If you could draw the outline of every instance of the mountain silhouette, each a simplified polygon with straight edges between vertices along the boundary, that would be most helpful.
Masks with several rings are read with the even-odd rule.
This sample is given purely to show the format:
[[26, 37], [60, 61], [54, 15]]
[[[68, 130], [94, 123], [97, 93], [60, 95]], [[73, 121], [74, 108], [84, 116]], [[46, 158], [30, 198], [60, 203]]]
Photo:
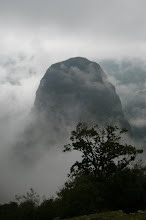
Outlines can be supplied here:
[[41, 80], [36, 95], [33, 108], [30, 115], [31, 121], [25, 131], [23, 139], [24, 141], [19, 144], [25, 148], [38, 147], [43, 146], [52, 147], [54, 146], [63, 147], [63, 145], [69, 137], [71, 132], [79, 122], [84, 122], [88, 124], [97, 124], [102, 126], [111, 125], [115, 125], [126, 128], [130, 131], [130, 126], [123, 112], [120, 99], [116, 92], [115, 88], [108, 80], [106, 75], [100, 66], [96, 63], [88, 60], [88, 59], [80, 57], [75, 57], [52, 65], [50, 66]]

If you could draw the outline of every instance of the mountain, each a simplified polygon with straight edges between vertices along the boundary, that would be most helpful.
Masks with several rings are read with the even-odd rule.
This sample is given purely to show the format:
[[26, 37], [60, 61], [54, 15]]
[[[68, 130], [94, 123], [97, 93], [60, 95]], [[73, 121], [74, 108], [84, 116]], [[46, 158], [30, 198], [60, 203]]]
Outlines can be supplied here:
[[123, 113], [121, 103], [113, 85], [109, 83], [105, 74], [101, 68], [97, 63], [87, 60], [86, 58], [76, 57], [52, 65], [46, 72], [40, 83], [40, 85], [36, 93], [36, 96], [34, 104], [34, 110], [39, 113], [41, 112], [45, 113], [47, 118], [50, 118], [50, 116], [59, 120], [64, 121], [68, 124], [77, 123], [83, 121], [88, 123], [111, 124], [109, 123], [116, 124], [126, 127], [130, 127]]
[[[31, 113], [31, 122], [25, 132], [25, 140], [27, 140], [27, 147], [44, 145], [42, 146], [63, 146], [67, 141], [71, 131], [80, 122], [85, 122], [89, 124], [110, 125], [117, 125], [126, 128], [130, 131], [130, 126], [123, 112], [120, 99], [115, 90], [115, 87], [109, 82], [105, 73], [97, 63], [88, 60], [88, 59], [80, 57], [75, 57], [52, 65], [49, 67], [41, 81], [39, 86]], [[24, 140], [23, 145], [25, 147], [25, 142]]]
[[132, 126], [133, 132], [135, 137], [140, 140], [146, 143], [146, 90], [142, 90], [138, 92], [137, 93], [133, 99], [126, 105], [125, 109], [125, 113], [130, 122]]
[[131, 59], [125, 58], [127, 59], [117, 60], [113, 60], [109, 59], [103, 60], [99, 63], [101, 64], [103, 69], [107, 72], [108, 76], [112, 82], [113, 82], [122, 101], [123, 107], [126, 117], [130, 123], [132, 128], [132, 131], [133, 135], [137, 141], [141, 142], [137, 145], [143, 145], [141, 146], [145, 147], [146, 139], [146, 88], [145, 90], [146, 82], [146, 64], [144, 60], [143, 59], [133, 58], [135, 59]]

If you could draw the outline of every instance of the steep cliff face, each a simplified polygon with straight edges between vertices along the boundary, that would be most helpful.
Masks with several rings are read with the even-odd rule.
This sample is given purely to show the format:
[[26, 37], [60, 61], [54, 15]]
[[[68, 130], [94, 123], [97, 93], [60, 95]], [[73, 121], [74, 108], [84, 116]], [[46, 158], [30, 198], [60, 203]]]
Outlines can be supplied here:
[[78, 122], [97, 123], [105, 125], [106, 124], [116, 124], [125, 127], [129, 128], [129, 125], [123, 113], [121, 103], [113, 85], [109, 83], [105, 74], [101, 68], [97, 63], [87, 60], [86, 58], [76, 57], [52, 65], [46, 72], [40, 83], [40, 85], [37, 91], [33, 110], [38, 114], [43, 113], [45, 117], [48, 122], [53, 118], [59, 123], [63, 122], [68, 125], [76, 125]]
[[121, 103], [113, 85], [109, 83], [105, 74], [99, 65], [84, 58], [76, 57], [52, 65], [46, 72], [40, 83], [39, 87], [36, 93], [35, 101], [30, 116], [31, 120], [23, 136], [23, 140], [20, 140], [18, 147], [21, 145], [24, 149], [31, 149], [32, 147], [40, 149], [40, 146], [55, 147], [53, 146], [62, 147], [67, 142], [71, 132], [79, 122], [85, 122], [89, 124], [110, 125], [116, 125], [127, 128], [130, 131], [130, 126], [123, 113]]

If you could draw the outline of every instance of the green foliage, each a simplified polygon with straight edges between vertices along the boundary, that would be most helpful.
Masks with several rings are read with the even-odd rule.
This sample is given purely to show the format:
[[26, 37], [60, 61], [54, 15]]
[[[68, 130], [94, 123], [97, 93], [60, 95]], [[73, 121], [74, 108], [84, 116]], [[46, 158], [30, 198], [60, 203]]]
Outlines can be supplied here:
[[18, 218], [18, 207], [17, 203], [13, 202], [8, 203], [10, 204], [6, 204], [0, 205], [0, 219], [5, 220], [17, 220]]
[[[134, 212], [140, 209], [146, 209], [146, 168], [141, 161], [136, 163], [135, 160], [137, 155], [142, 153], [142, 150], [138, 150], [131, 145], [123, 144], [121, 136], [127, 132], [125, 129], [121, 129], [115, 126], [109, 126], [102, 129], [97, 126], [88, 127], [86, 124], [77, 124], [76, 130], [72, 132], [71, 139], [71, 144], [65, 146], [64, 151], [76, 150], [82, 152], [82, 160], [77, 162], [71, 167], [69, 180], [64, 185], [57, 193], [57, 198], [46, 199], [41, 202], [39, 195], [31, 188], [29, 192], [24, 195], [16, 196], [17, 204], [15, 201], [8, 204], [0, 205], [0, 219], [9, 220], [43, 220], [51, 220], [56, 217], [66, 218], [69, 217], [84, 215], [110, 210], [122, 210], [126, 212]], [[90, 220], [103, 219], [121, 220], [122, 219], [146, 219], [138, 214], [130, 216], [127, 215], [122, 212], [112, 212], [88, 216], [84, 217], [79, 218], [85, 220]]]
[[115, 210], [122, 209], [128, 212], [144, 208], [146, 205], [146, 167], [141, 164], [133, 163], [137, 155], [142, 153], [144, 151], [122, 142], [122, 138], [126, 133], [127, 129], [121, 129], [116, 126], [108, 126], [105, 128], [100, 128], [98, 125], [90, 127], [83, 123], [79, 123], [76, 128], [76, 130], [71, 132], [71, 143], [64, 146], [64, 152], [75, 150], [82, 153], [82, 161], [76, 161], [70, 170], [70, 179], [58, 193], [61, 203], [64, 208], [64, 215], [69, 216], [81, 215], [106, 210]]
[[146, 214], [135, 213], [129, 214], [128, 215], [121, 210], [117, 211], [113, 211], [107, 212], [98, 213], [90, 215], [79, 216], [77, 217], [66, 219], [67, 220], [106, 220], [104, 219], [111, 220], [145, 220], [146, 218]]
[[16, 200], [20, 205], [24, 203], [29, 202], [29, 205], [31, 203], [36, 207], [39, 205], [40, 201], [40, 196], [35, 192], [33, 188], [30, 188], [30, 192], [27, 192], [26, 195], [17, 195], [15, 196]]
[[21, 220], [26, 220], [24, 219], [31, 220], [35, 220], [35, 210], [36, 212], [35, 204], [31, 201], [26, 201], [22, 203], [19, 205], [19, 215], [21, 218]]
[[57, 194], [60, 200], [60, 207], [62, 211], [62, 217], [69, 217], [82, 215], [94, 213], [103, 211], [108, 210], [122, 210], [128, 213], [137, 211], [139, 209], [145, 209], [146, 205], [146, 167], [136, 165], [132, 168], [126, 168], [121, 171], [117, 172], [111, 176], [103, 182], [97, 182], [94, 176], [88, 175], [77, 175], [75, 178], [69, 179]]
[[49, 219], [51, 220], [56, 216], [56, 212], [55, 201], [53, 198], [49, 198], [51, 199], [44, 200], [39, 207], [38, 206], [37, 213], [38, 219], [49, 220]]
[[77, 126], [75, 131], [72, 131], [71, 137], [70, 139], [72, 143], [64, 146], [64, 152], [69, 151], [76, 150], [82, 153], [82, 162], [76, 161], [75, 164], [71, 167], [70, 172], [71, 176], [75, 176], [78, 174], [87, 174], [85, 175], [93, 174], [98, 181], [102, 181], [110, 176], [114, 173], [122, 170], [129, 165], [134, 161], [137, 155], [143, 152], [142, 150], [138, 150], [134, 147], [130, 145], [124, 144], [122, 142], [122, 134], [124, 134], [128, 131], [125, 129], [121, 129], [116, 126], [107, 126], [106, 128], [100, 129], [98, 125], [89, 127], [83, 123], [79, 123]]
[[140, 209], [145, 209], [146, 207], [146, 167], [137, 165], [136, 165], [132, 168], [127, 168], [115, 174], [115, 175], [108, 179], [108, 180], [109, 181], [104, 184], [104, 199], [106, 203], [106, 206], [111, 210], [116, 210], [121, 209], [125, 211], [126, 212], [133, 212]]
[[15, 197], [19, 205], [19, 209], [18, 210], [19, 216], [21, 220], [27, 220], [25, 219], [30, 220], [28, 219], [32, 220], [35, 220], [36, 218], [36, 211], [40, 203], [40, 198], [38, 194], [33, 190], [35, 189], [30, 188], [30, 191], [25, 194], [27, 195], [18, 195], [20, 196], [16, 195]]
[[100, 209], [103, 205], [103, 201], [102, 196], [100, 190], [100, 184], [97, 184], [93, 176], [81, 175], [83, 176], [79, 175], [75, 179], [71, 179], [65, 183], [65, 184], [60, 190], [57, 194], [60, 200], [60, 205], [62, 212], [60, 217], [73, 216], [77, 215], [75, 216], [86, 214], [93, 213]]

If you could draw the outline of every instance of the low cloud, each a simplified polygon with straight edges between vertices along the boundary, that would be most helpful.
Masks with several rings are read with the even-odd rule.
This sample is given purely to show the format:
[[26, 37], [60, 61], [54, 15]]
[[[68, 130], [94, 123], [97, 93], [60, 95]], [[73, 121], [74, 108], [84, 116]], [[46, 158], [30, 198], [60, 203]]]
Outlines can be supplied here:
[[[36, 146], [36, 150], [28, 147], [27, 151], [14, 148], [15, 142], [21, 139], [21, 133], [25, 130], [27, 125], [32, 119], [27, 117], [33, 106], [36, 91], [40, 81], [48, 67], [52, 64], [73, 57], [80, 56], [85, 57], [98, 63], [103, 59], [117, 59], [108, 66], [106, 61], [100, 62], [108, 77], [112, 84], [113, 83], [125, 109], [130, 100], [135, 96], [136, 92], [145, 88], [146, 84], [145, 67], [144, 63], [142, 59], [146, 56], [146, 49], [145, 8], [146, 4], [145, 0], [141, 0], [140, 4], [138, 0], [123, 1], [111, 0], [110, 1], [92, 0], [92, 2], [85, 0], [72, 1], [64, 0], [59, 1], [55, 0], [27, 0], [23, 1], [17, 0], [0, 0], [0, 34], [1, 38], [0, 43], [0, 138], [0, 174], [1, 178], [0, 185], [0, 202], [5, 202], [13, 199], [14, 195], [28, 191], [30, 187], [34, 187], [39, 193], [52, 195], [65, 180], [68, 169], [78, 155], [71, 156], [62, 154], [61, 149], [57, 150], [58, 144], [54, 151], [49, 151], [45, 148]], [[57, 120], [50, 121], [50, 129], [48, 132], [52, 138], [61, 140], [61, 136], [67, 133], [66, 140], [73, 128], [69, 126], [65, 129], [62, 128], [67, 124], [62, 118], [61, 123]], [[94, 81], [92, 73], [87, 81], [88, 76], [81, 76], [80, 83], [84, 82], [84, 87], [88, 87], [97, 92], [103, 89], [102, 84]], [[68, 115], [76, 116], [76, 112], [80, 111], [80, 105], [77, 105], [72, 108], [68, 106]], [[141, 60], [136, 59], [129, 63], [120, 61], [124, 57], [127, 61], [128, 57], [139, 57]], [[71, 83], [72, 79], [64, 77], [64, 84]], [[55, 133], [51, 133], [51, 128], [53, 124], [57, 124]], [[57, 135], [57, 125], [62, 132], [59, 138]], [[20, 153], [23, 158], [24, 163], [19, 159]], [[59, 146], [63, 146], [64, 142], [59, 141]], [[40, 137], [42, 145], [44, 144], [43, 137]], [[141, 123], [138, 117], [136, 124]], [[36, 163], [32, 163], [35, 158]], [[56, 142], [51, 144], [55, 146]]]
[[[68, 143], [68, 138], [70, 135], [70, 131], [74, 128], [69, 126], [64, 129], [66, 122], [62, 119], [61, 124], [59, 120], [50, 119], [50, 130], [48, 130], [48, 135], [50, 135], [55, 142], [51, 142], [53, 147], [49, 152], [47, 148], [43, 147], [43, 140], [38, 143], [42, 143], [41, 148], [39, 145], [28, 149], [13, 148], [15, 141], [21, 139], [20, 133], [25, 130], [27, 123], [30, 123], [28, 117], [34, 102], [35, 94], [37, 88], [40, 80], [45, 72], [44, 68], [48, 69], [52, 59], [43, 61], [44, 67], [41, 63], [42, 58], [37, 57], [28, 55], [17, 56], [12, 59], [8, 57], [1, 57], [0, 62], [0, 68], [2, 73], [0, 76], [0, 103], [1, 107], [0, 112], [0, 132], [1, 146], [0, 162], [1, 160], [0, 173], [1, 177], [0, 188], [1, 202], [9, 201], [14, 198], [14, 194], [25, 193], [31, 186], [42, 195], [50, 196], [55, 194], [59, 187], [65, 182], [68, 171], [69, 173], [69, 168], [80, 155], [77, 153], [71, 155], [62, 153], [62, 149], [64, 144]], [[105, 71], [108, 75], [109, 79], [116, 87], [117, 92], [120, 96], [122, 103], [125, 103], [124, 107], [140, 88], [142, 88], [145, 83], [142, 79], [141, 84], [131, 83], [126, 84], [119, 79], [115, 72], [112, 74], [111, 72]], [[78, 83], [85, 87], [85, 92], [87, 87], [96, 91], [103, 88], [102, 84], [98, 83], [94, 83], [94, 73], [89, 76], [82, 73], [79, 78], [79, 69], [73, 70], [75, 74], [71, 79], [71, 71], [68, 77], [64, 76], [64, 83], [69, 85], [74, 80], [79, 79]], [[68, 114], [74, 118], [76, 113], [80, 110], [80, 106], [76, 106], [76, 110], [68, 107]], [[134, 125], [143, 126], [143, 122], [137, 118], [134, 122], [131, 121]], [[59, 137], [58, 130], [54, 131], [57, 127], [61, 132]], [[65, 136], [65, 140], [61, 141], [61, 136]], [[52, 126], [54, 130], [52, 134]], [[125, 70], [122, 71], [126, 74]], [[89, 72], [93, 69], [91, 68]]]
[[130, 124], [134, 126], [139, 128], [140, 126], [142, 128], [143, 126], [146, 130], [146, 119], [144, 118], [135, 118], [137, 119], [132, 119], [130, 120]]
[[122, 103], [124, 107], [133, 99], [138, 92], [145, 89], [146, 77], [146, 64], [145, 60], [137, 58], [125, 58], [120, 60], [114, 59], [116, 60], [110, 59], [106, 59], [102, 60], [99, 62], [103, 69], [106, 73], [110, 82], [116, 87], [116, 90], [121, 99]]

